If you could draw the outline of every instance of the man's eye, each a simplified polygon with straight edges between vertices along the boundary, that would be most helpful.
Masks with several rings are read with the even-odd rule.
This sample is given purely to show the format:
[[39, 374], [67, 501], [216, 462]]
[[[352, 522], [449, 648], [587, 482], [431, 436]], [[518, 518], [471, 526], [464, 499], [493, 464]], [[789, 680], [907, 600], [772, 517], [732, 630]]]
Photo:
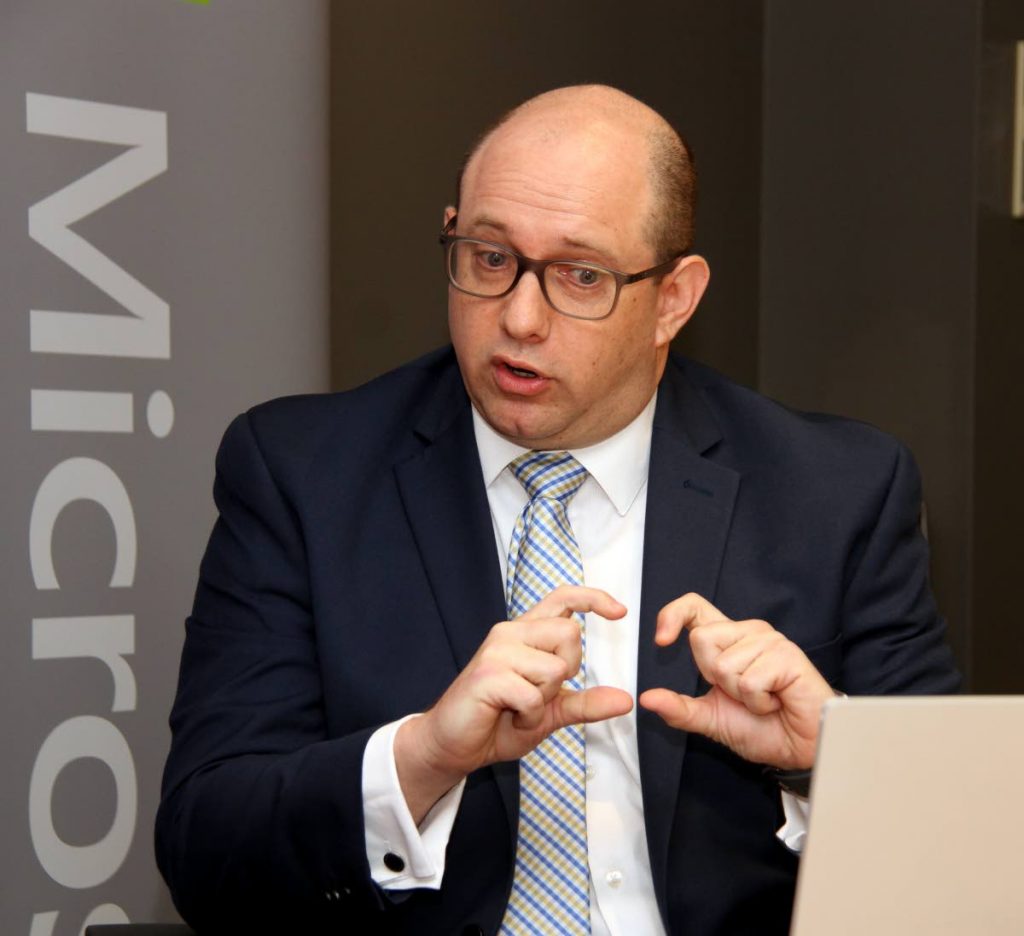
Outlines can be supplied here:
[[508, 263], [508, 256], [500, 251], [484, 251], [478, 254], [478, 261], [486, 268], [495, 270], [500, 269]]
[[592, 268], [582, 267], [576, 267], [571, 270], [570, 276], [574, 284], [583, 287], [590, 287], [599, 284], [602, 278], [601, 272]]

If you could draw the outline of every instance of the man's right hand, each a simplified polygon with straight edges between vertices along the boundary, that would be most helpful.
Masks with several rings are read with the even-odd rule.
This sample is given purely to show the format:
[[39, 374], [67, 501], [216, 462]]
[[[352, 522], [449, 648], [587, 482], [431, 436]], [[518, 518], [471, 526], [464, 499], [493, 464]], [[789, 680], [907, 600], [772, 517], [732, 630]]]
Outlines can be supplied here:
[[554, 731], [567, 725], [599, 721], [628, 713], [634, 702], [624, 690], [608, 687], [595, 687], [576, 692], [563, 688], [563, 682], [578, 673], [582, 655], [580, 628], [574, 612], [593, 612], [611, 621], [625, 615], [626, 608], [604, 591], [583, 586], [560, 586], [517, 619], [495, 624], [473, 658], [435, 705], [423, 715], [403, 723], [395, 737], [394, 754], [399, 780], [413, 818], [418, 825], [435, 802], [471, 771], [488, 764], [518, 759]]

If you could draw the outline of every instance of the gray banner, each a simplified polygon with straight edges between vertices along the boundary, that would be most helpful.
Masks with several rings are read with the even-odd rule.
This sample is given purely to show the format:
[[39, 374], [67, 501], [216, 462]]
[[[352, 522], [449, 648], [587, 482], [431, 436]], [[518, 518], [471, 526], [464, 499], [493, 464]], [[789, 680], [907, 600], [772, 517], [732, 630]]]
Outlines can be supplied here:
[[4, 0], [0, 10], [0, 244], [3, 477], [0, 499], [4, 636], [0, 667], [3, 768], [1, 783], [0, 933], [78, 934], [87, 923], [174, 919], [152, 857], [152, 827], [182, 633], [199, 557], [214, 514], [209, 494], [215, 445], [230, 415], [267, 396], [327, 387], [327, 1], [215, 0], [208, 4], [163, 0]]

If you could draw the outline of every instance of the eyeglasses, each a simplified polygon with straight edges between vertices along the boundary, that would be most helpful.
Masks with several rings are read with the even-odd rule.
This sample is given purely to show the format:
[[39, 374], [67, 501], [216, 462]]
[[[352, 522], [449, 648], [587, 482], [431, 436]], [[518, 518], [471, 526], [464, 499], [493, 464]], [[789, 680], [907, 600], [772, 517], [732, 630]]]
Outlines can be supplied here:
[[627, 274], [593, 263], [568, 260], [537, 260], [525, 257], [501, 244], [451, 234], [457, 218], [453, 216], [440, 235], [439, 241], [445, 248], [446, 271], [451, 284], [461, 292], [481, 298], [499, 298], [512, 292], [525, 272], [533, 272], [537, 278], [546, 301], [557, 312], [577, 319], [598, 320], [608, 317], [615, 308], [621, 288], [646, 279], [667, 273], [686, 252], [653, 267], [634, 274]]

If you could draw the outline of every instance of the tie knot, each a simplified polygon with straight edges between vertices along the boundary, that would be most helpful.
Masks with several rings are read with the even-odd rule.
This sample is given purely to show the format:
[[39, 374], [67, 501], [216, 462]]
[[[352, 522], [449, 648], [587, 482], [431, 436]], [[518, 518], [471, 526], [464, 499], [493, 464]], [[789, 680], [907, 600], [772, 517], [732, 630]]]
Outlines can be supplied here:
[[517, 479], [523, 486], [532, 501], [539, 497], [543, 497], [560, 500], [565, 505], [572, 498], [586, 479], [588, 472], [572, 455], [564, 451], [529, 451], [519, 456], [510, 463], [509, 467]]

